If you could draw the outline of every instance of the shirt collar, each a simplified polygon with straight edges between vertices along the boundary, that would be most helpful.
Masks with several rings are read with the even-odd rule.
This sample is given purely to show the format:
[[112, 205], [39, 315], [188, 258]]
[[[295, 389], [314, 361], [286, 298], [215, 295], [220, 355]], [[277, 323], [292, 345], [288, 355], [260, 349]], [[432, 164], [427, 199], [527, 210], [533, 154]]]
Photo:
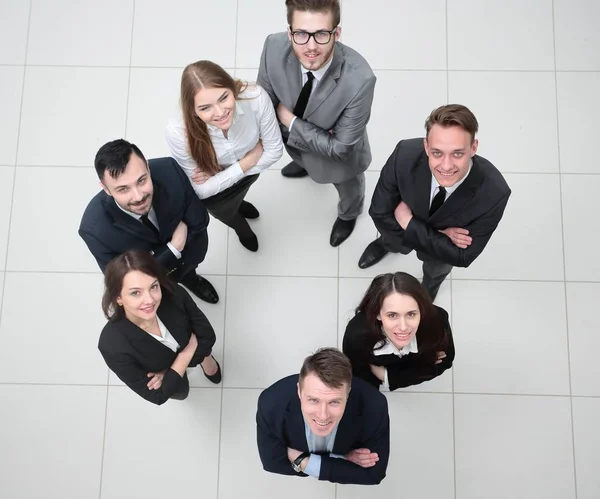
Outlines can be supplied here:
[[300, 65], [302, 75], [304, 75], [310, 71], [311, 71], [313, 75], [317, 80], [319, 83], [331, 65], [333, 61], [333, 51], [330, 60], [323, 66], [319, 69], [314, 71], [307, 69], [304, 66]]
[[388, 339], [382, 340], [374, 346], [373, 354], [376, 356], [383, 355], [387, 355], [391, 354], [400, 357], [412, 353], [418, 353], [418, 347], [416, 338], [415, 334], [411, 339], [408, 345], [404, 346], [403, 348], [399, 349], [392, 343]]
[[[453, 185], [445, 188], [446, 192], [446, 198], [452, 194], [466, 179], [470, 173], [473, 164], [472, 157], [470, 160], [469, 168], [465, 176], [460, 180]], [[436, 179], [432, 173], [432, 193], [440, 186]]]
[[[234, 114], [232, 122], [230, 129], [238, 121], [240, 116], [244, 115], [244, 112], [242, 107], [236, 99]], [[207, 128], [211, 131], [215, 132], [219, 132], [223, 133], [221, 129], [211, 124], [207, 124]]]

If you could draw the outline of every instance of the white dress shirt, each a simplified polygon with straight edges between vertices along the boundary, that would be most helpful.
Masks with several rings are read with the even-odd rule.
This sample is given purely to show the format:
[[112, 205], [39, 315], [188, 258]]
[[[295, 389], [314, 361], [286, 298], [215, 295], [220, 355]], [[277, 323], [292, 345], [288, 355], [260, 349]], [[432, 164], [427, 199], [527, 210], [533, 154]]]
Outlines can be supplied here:
[[[155, 211], [152, 206], [147, 215], [151, 223], [159, 230], [160, 230], [157, 217]], [[137, 220], [142, 223], [140, 219], [141, 215], [134, 213], [124, 209], [115, 201], [115, 204], [124, 212]], [[166, 242], [168, 247], [177, 259], [180, 259], [182, 255], [170, 242]]]
[[[418, 353], [418, 346], [416, 336], [414, 334], [409, 343], [401, 349], [399, 349], [391, 342], [387, 339], [379, 341], [374, 347], [373, 352], [374, 356], [394, 354], [400, 358], [411, 353]], [[384, 367], [384, 379], [381, 387], [389, 390], [388, 370]]]
[[[332, 62], [333, 58], [333, 52], [328, 62], [319, 69], [314, 71], [307, 69], [300, 65], [302, 80], [302, 87], [305, 85], [308, 79], [307, 74], [310, 70], [314, 77], [311, 89], [311, 97], [320, 82], [329, 68]], [[291, 121], [288, 130], [292, 131], [291, 130], [294, 123], [297, 117], [295, 115]]]
[[[470, 161], [469, 168], [465, 176], [460, 180], [453, 185], [445, 188], [446, 194], [444, 201], [445, 202], [449, 197], [465, 180], [468, 176], [471, 170], [472, 166], [472, 158]], [[439, 191], [439, 184], [435, 178], [436, 177], [432, 174], [431, 188], [430, 195], [430, 202], [429, 206], [431, 206], [433, 199]]]
[[148, 333], [152, 337], [158, 341], [162, 343], [176, 353], [180, 346], [175, 338], [171, 334], [167, 328], [157, 316], [157, 320], [161, 336], [156, 335]]
[[[230, 187], [247, 175], [258, 174], [280, 159], [283, 153], [283, 145], [280, 130], [272, 103], [266, 92], [259, 86], [253, 84], [241, 93], [237, 100], [232, 123], [226, 137], [221, 129], [209, 124], [207, 126], [212, 143], [216, 153], [218, 164], [224, 169], [212, 176], [203, 184], [192, 183], [191, 177], [198, 166], [190, 153], [185, 126], [182, 114], [170, 120], [166, 130], [166, 138], [172, 155], [187, 175], [198, 197], [202, 199], [213, 196]], [[238, 161], [258, 144], [259, 138], [262, 142], [263, 153], [257, 164], [244, 173]]]

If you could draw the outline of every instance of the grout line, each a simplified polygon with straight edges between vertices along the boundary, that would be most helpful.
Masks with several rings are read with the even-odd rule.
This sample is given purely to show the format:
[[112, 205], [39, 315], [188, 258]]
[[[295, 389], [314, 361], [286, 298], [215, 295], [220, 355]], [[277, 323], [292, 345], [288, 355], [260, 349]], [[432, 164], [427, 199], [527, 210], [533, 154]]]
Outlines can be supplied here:
[[[570, 347], [569, 322], [568, 297], [567, 276], [566, 269], [567, 265], [566, 261], [565, 232], [563, 201], [562, 176], [559, 174], [559, 202], [560, 210], [563, 264], [564, 292], [565, 317], [568, 375], [569, 379], [570, 409], [572, 440], [574, 489], [576, 499], [578, 498], [575, 437], [574, 422], [574, 417], [572, 391], [572, 377]], [[556, 69], [556, 50], [555, 1], [552, 0], [552, 12], [553, 44], [555, 95], [556, 117], [556, 126], [558, 170], [561, 174], [561, 167], [560, 129], [558, 87], [558, 77]]]
[[[12, 187], [11, 191], [10, 204], [8, 212], [8, 222], [6, 234], [7, 234], [5, 248], [4, 269], [8, 268], [9, 243], [12, 224], [12, 218], [14, 205], [16, 186], [18, 157], [20, 144], [22, 119], [24, 97], [27, 68], [26, 64], [28, 55], [30, 29], [32, 8], [32, 0], [30, 0], [27, 26], [26, 45], [24, 57], [25, 65], [23, 65], [23, 76], [21, 90], [21, 96], [19, 112], [19, 116], [15, 154], [14, 165], [12, 165], [13, 171]], [[4, 300], [6, 293], [6, 270], [4, 270], [4, 276], [2, 283], [2, 288], [0, 292], [0, 323], [3, 315]]]
[[124, 126], [123, 137], [127, 136], [128, 117], [130, 105], [131, 81], [132, 68], [131, 64], [132, 62], [133, 44], [134, 34], [135, 20], [136, 4], [135, 0], [133, 0], [132, 5], [133, 10], [132, 17], [132, 23], [130, 43], [130, 54], [128, 70], [128, 83], [127, 87], [126, 108], [125, 121]]
[[110, 385], [109, 384], [110, 372], [108, 369], [107, 376], [106, 393], [104, 429], [103, 441], [101, 455], [100, 473], [99, 498], [100, 499], [102, 498], [103, 478], [104, 464], [106, 443], [108, 411], [108, 405]]

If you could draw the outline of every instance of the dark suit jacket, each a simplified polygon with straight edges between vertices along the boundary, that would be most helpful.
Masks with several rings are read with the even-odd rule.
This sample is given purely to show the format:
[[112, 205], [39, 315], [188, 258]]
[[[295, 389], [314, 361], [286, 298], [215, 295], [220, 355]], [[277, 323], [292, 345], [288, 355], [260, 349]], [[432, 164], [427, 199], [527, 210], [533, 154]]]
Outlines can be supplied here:
[[[188, 343], [192, 333], [196, 335], [199, 344], [189, 366], [194, 367], [210, 354], [216, 338], [213, 328], [206, 317], [197, 306], [185, 289], [175, 284], [175, 292], [172, 296], [164, 293], [157, 315], [180, 346], [179, 352], [175, 352], [124, 317], [107, 323], [100, 335], [98, 347], [108, 366], [125, 384], [139, 395], [149, 401], [159, 405], [167, 401], [173, 394], [181, 389], [181, 383], [188, 383], [176, 372], [170, 368], [178, 354]], [[147, 372], [158, 372], [168, 369], [159, 390], [149, 390], [147, 384], [149, 380]]]
[[[171, 158], [149, 159], [149, 165], [154, 188], [153, 205], [158, 221], [160, 231], [159, 235], [120, 209], [112, 197], [101, 190], [89, 203], [82, 217], [79, 233], [96, 259], [103, 273], [109, 261], [115, 257], [129, 250], [139, 250], [151, 252], [160, 263], [169, 271], [185, 266], [195, 267], [204, 260], [208, 245], [207, 229], [209, 218], [206, 209], [193, 190], [189, 181], [177, 163]], [[177, 259], [167, 245], [180, 221], [187, 224], [188, 234], [181, 260]]]
[[[373, 196], [369, 213], [383, 238], [387, 250], [406, 254], [415, 249], [420, 260], [438, 260], [457, 267], [468, 267], [484, 249], [501, 219], [509, 198], [511, 191], [500, 172], [485, 158], [475, 155], [470, 173], [464, 181], [433, 216], [429, 217], [431, 182], [432, 177], [422, 138], [401, 140], [383, 168]], [[464, 250], [454, 245], [449, 237], [439, 231], [451, 227], [466, 228], [473, 240], [471, 245]], [[404, 231], [394, 217], [394, 210], [403, 200], [413, 212], [413, 218]]]
[[[372, 373], [369, 364], [383, 366], [387, 369], [389, 386], [390, 390], [416, 385], [435, 378], [451, 367], [455, 356], [455, 352], [448, 314], [445, 310], [434, 305], [446, 332], [447, 344], [445, 350], [446, 356], [440, 364], [423, 365], [420, 361], [418, 354], [409, 354], [402, 357], [392, 354], [373, 356], [372, 348], [367, 350], [365, 344], [368, 333], [368, 325], [364, 314], [358, 313], [347, 325], [343, 340], [343, 352], [351, 361], [354, 375], [363, 379], [378, 389], [382, 382]], [[419, 347], [419, 337], [417, 333], [417, 343]]]
[[[319, 479], [341, 484], [379, 484], [385, 476], [389, 455], [389, 417], [386, 397], [359, 378], [353, 378], [349, 398], [335, 438], [333, 453], [343, 455], [356, 448], [367, 448], [379, 455], [379, 462], [371, 468], [364, 468], [343, 459], [331, 457], [327, 454], [323, 455]], [[259, 454], [265, 470], [274, 473], [298, 476], [308, 476], [303, 473], [298, 473], [293, 470], [287, 456], [287, 447], [308, 452], [304, 420], [302, 415], [297, 391], [298, 375], [291, 375], [277, 382], [262, 392], [258, 400], [257, 421], [257, 438]]]

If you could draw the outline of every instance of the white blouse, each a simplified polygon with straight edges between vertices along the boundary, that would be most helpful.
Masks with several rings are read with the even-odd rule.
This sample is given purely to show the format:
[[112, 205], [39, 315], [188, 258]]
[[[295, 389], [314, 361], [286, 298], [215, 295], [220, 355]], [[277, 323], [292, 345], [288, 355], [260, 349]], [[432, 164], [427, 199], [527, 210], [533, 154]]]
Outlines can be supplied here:
[[154, 335], [149, 333], [153, 338], [162, 343], [176, 353], [180, 346], [175, 338], [171, 334], [162, 321], [157, 316], [157, 320], [161, 336]]
[[[207, 125], [219, 166], [225, 169], [210, 177], [204, 184], [196, 184], [190, 179], [198, 165], [191, 156], [184, 122], [182, 114], [170, 120], [166, 129], [166, 139], [173, 157], [186, 173], [198, 197], [202, 199], [213, 196], [233, 185], [245, 176], [258, 174], [278, 161], [283, 153], [283, 145], [279, 126], [273, 105], [268, 95], [260, 86], [252, 84], [240, 94], [237, 101], [232, 123], [226, 138], [222, 130], [212, 125]], [[259, 139], [262, 141], [263, 153], [257, 164], [244, 174], [238, 161], [255, 147]]]

